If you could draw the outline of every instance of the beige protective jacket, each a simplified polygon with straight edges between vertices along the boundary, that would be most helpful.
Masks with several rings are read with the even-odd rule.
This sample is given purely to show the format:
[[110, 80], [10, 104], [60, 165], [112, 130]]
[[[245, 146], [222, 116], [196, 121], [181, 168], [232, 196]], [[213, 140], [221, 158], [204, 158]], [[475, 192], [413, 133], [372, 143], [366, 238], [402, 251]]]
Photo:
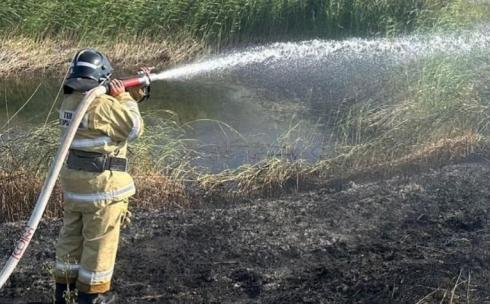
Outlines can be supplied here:
[[[130, 94], [125, 92], [115, 98], [108, 95], [104, 95], [95, 99], [85, 115], [73, 142], [70, 148], [82, 151], [104, 153], [114, 157], [125, 158], [127, 153], [127, 143], [139, 137], [143, 131], [143, 122], [139, 111], [137, 102], [132, 98]], [[107, 170], [101, 173], [88, 172], [69, 169], [65, 166], [61, 173], [61, 179], [65, 202], [82, 203], [90, 203], [98, 205], [104, 205], [110, 201], [126, 199], [135, 193], [135, 186], [132, 178], [127, 172], [111, 171]], [[66, 95], [60, 109], [60, 124], [62, 128], [68, 127], [78, 105], [84, 96], [81, 92]]]

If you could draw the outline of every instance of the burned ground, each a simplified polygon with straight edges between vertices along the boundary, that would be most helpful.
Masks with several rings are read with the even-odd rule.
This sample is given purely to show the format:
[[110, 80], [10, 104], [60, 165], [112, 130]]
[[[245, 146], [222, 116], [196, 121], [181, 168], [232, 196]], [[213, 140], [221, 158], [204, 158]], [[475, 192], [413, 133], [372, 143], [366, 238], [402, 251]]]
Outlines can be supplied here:
[[[113, 284], [122, 303], [400, 303], [490, 303], [490, 237], [488, 224], [490, 165], [480, 162], [448, 166], [440, 170], [363, 184], [347, 183], [342, 191], [327, 188], [277, 199], [261, 199], [246, 203], [227, 205], [221, 202], [190, 210], [154, 211], [136, 210], [132, 225], [124, 230]], [[60, 224], [59, 220], [44, 221], [15, 273], [0, 294], [0, 303], [48, 303], [53, 283], [49, 279], [54, 257], [54, 245]], [[0, 257], [8, 255], [20, 230], [21, 223], [1, 224]]]

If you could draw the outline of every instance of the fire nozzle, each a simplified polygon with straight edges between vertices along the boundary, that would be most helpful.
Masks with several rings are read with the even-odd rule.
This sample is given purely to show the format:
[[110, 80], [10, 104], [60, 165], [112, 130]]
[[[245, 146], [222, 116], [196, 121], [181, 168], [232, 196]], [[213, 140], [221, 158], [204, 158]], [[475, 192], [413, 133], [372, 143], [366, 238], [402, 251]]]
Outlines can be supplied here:
[[152, 81], [152, 79], [155, 74], [146, 74], [142, 73], [143, 74], [139, 74], [137, 77], [121, 80], [123, 84], [126, 89], [134, 87], [143, 86], [149, 86]]

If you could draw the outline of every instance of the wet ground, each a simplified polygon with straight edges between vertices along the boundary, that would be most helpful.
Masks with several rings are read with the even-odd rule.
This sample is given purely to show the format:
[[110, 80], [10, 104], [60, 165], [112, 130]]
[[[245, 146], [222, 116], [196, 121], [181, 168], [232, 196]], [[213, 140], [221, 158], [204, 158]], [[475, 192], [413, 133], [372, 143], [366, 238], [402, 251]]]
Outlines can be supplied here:
[[[488, 184], [490, 179], [490, 164], [480, 162], [449, 166], [437, 171], [363, 184], [348, 183], [341, 192], [330, 189], [320, 189], [275, 200], [263, 199], [222, 208], [224, 202], [217, 202], [219, 208], [211, 206], [199, 209], [172, 211], [136, 211], [132, 226], [124, 231], [113, 283], [122, 303], [379, 303], [490, 303], [490, 242], [489, 225], [490, 193]], [[48, 303], [52, 283], [49, 279], [54, 257], [53, 248], [60, 221], [44, 221], [19, 267], [0, 294], [0, 303]], [[8, 255], [12, 247], [14, 236], [19, 233], [19, 223], [1, 224], [0, 257]]]

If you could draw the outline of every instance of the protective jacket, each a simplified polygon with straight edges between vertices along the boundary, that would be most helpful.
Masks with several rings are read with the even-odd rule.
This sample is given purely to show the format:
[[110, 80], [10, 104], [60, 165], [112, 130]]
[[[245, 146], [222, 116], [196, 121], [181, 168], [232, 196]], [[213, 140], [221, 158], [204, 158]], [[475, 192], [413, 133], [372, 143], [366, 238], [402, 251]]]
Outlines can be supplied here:
[[[62, 284], [76, 283], [77, 290], [84, 293], [104, 293], [110, 289], [118, 245], [120, 225], [126, 214], [128, 206], [128, 198], [135, 193], [134, 183], [130, 175], [125, 171], [109, 170], [98, 172], [70, 169], [66, 164], [61, 173], [61, 178], [64, 195], [64, 222], [56, 248], [56, 262], [54, 274], [57, 283]], [[115, 98], [107, 95], [96, 98], [86, 113], [70, 148], [77, 153], [83, 152], [103, 154], [120, 159], [126, 158], [128, 141], [132, 141], [143, 133], [143, 123], [137, 104], [129, 93], [124, 93]], [[78, 105], [84, 97], [82, 93], [67, 94], [60, 109], [60, 125], [64, 128], [69, 126]]]
[[[128, 141], [132, 141], [143, 133], [143, 123], [137, 104], [128, 92], [115, 97], [104, 95], [96, 99], [90, 107], [84, 117], [70, 148], [76, 150], [106, 154], [112, 157], [126, 158]], [[120, 200], [127, 198], [135, 193], [134, 181], [127, 172], [115, 171], [106, 171], [98, 173], [68, 169], [65, 165], [61, 173], [61, 178], [65, 201], [70, 202], [98, 202]], [[68, 127], [79, 103], [84, 95], [80, 93], [74, 93], [67, 96], [63, 102], [60, 111], [60, 125], [64, 128]]]

